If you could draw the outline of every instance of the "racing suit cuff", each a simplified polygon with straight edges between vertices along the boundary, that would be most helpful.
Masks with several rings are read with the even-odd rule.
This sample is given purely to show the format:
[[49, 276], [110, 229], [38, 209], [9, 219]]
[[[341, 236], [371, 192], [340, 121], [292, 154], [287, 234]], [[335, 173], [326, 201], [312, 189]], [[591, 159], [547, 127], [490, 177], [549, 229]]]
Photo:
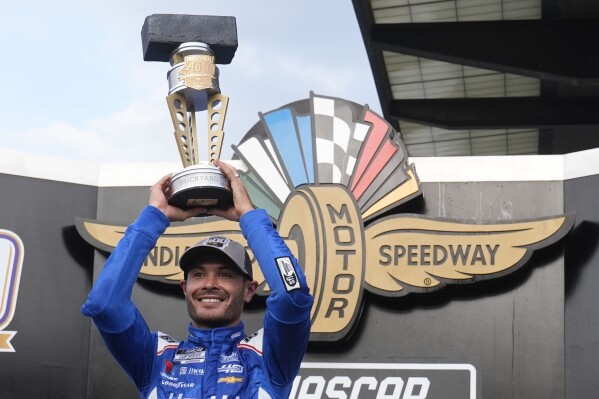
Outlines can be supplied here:
[[259, 209], [254, 209], [243, 214], [240, 219], [239, 224], [243, 235], [246, 240], [250, 234], [254, 231], [266, 225], [272, 228], [272, 224], [265, 210], [258, 208]]
[[136, 220], [130, 227], [145, 234], [153, 240], [157, 240], [170, 224], [170, 222], [164, 213], [157, 208], [151, 205], [147, 205], [141, 212]]

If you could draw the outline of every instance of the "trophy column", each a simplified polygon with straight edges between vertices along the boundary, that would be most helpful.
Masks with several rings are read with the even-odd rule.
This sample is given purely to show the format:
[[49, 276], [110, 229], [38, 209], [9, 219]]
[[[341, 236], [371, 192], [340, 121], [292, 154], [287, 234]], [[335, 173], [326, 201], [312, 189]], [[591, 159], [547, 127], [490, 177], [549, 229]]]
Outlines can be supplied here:
[[[156, 14], [147, 17], [142, 28], [142, 43], [145, 61], [168, 61], [171, 67], [167, 74], [169, 87], [167, 102], [174, 129], [174, 133], [179, 153], [184, 169], [171, 175], [169, 204], [185, 209], [198, 206], [227, 208], [233, 204], [230, 183], [220, 169], [212, 164], [212, 160], [219, 159], [224, 137], [224, 124], [228, 103], [228, 97], [220, 93], [218, 64], [227, 64], [231, 62], [237, 47], [236, 23], [233, 17]], [[203, 144], [198, 141], [199, 134], [197, 127], [201, 123], [195, 123], [202, 117], [206, 120]]]

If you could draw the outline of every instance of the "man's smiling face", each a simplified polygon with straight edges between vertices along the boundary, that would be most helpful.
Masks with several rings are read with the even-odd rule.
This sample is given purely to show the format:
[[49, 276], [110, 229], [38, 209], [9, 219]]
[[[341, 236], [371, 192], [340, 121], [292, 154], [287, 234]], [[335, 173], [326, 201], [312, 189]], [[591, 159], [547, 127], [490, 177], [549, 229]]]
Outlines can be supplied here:
[[201, 260], [193, 267], [187, 271], [187, 278], [180, 283], [186, 298], [188, 312], [194, 327], [203, 329], [210, 328], [235, 326], [240, 322], [244, 303], [250, 301], [257, 288], [257, 282], [247, 280], [225, 256], [211, 256]]

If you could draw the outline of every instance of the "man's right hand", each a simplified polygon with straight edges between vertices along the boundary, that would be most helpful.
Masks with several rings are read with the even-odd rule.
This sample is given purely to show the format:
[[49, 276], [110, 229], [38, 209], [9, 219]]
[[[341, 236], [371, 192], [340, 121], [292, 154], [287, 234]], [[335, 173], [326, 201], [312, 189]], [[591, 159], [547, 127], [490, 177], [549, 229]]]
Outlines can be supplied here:
[[170, 194], [170, 186], [169, 181], [172, 174], [168, 174], [163, 177], [150, 188], [149, 197], [149, 205], [156, 207], [165, 214], [169, 221], [183, 221], [187, 219], [198, 215], [207, 211], [206, 208], [196, 207], [198, 208], [192, 208], [188, 210], [182, 210], [181, 208], [168, 204], [167, 198]]
[[213, 163], [220, 168], [227, 178], [230, 181], [233, 199], [233, 205], [227, 209], [211, 208], [207, 211], [210, 214], [225, 218], [232, 221], [239, 221], [241, 216], [245, 213], [254, 209], [247, 190], [237, 171], [233, 166], [221, 161], [217, 159]]

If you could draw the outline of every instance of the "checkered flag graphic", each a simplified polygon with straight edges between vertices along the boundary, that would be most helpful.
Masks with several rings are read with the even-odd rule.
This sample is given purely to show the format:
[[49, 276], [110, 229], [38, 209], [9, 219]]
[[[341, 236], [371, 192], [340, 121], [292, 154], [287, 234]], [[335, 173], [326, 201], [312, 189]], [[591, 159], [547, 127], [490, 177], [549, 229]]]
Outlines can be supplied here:
[[337, 183], [347, 185], [352, 175], [361, 146], [371, 126], [360, 122], [347, 122], [357, 120], [352, 107], [344, 101], [326, 97], [311, 95], [314, 119], [314, 132], [318, 182]]

